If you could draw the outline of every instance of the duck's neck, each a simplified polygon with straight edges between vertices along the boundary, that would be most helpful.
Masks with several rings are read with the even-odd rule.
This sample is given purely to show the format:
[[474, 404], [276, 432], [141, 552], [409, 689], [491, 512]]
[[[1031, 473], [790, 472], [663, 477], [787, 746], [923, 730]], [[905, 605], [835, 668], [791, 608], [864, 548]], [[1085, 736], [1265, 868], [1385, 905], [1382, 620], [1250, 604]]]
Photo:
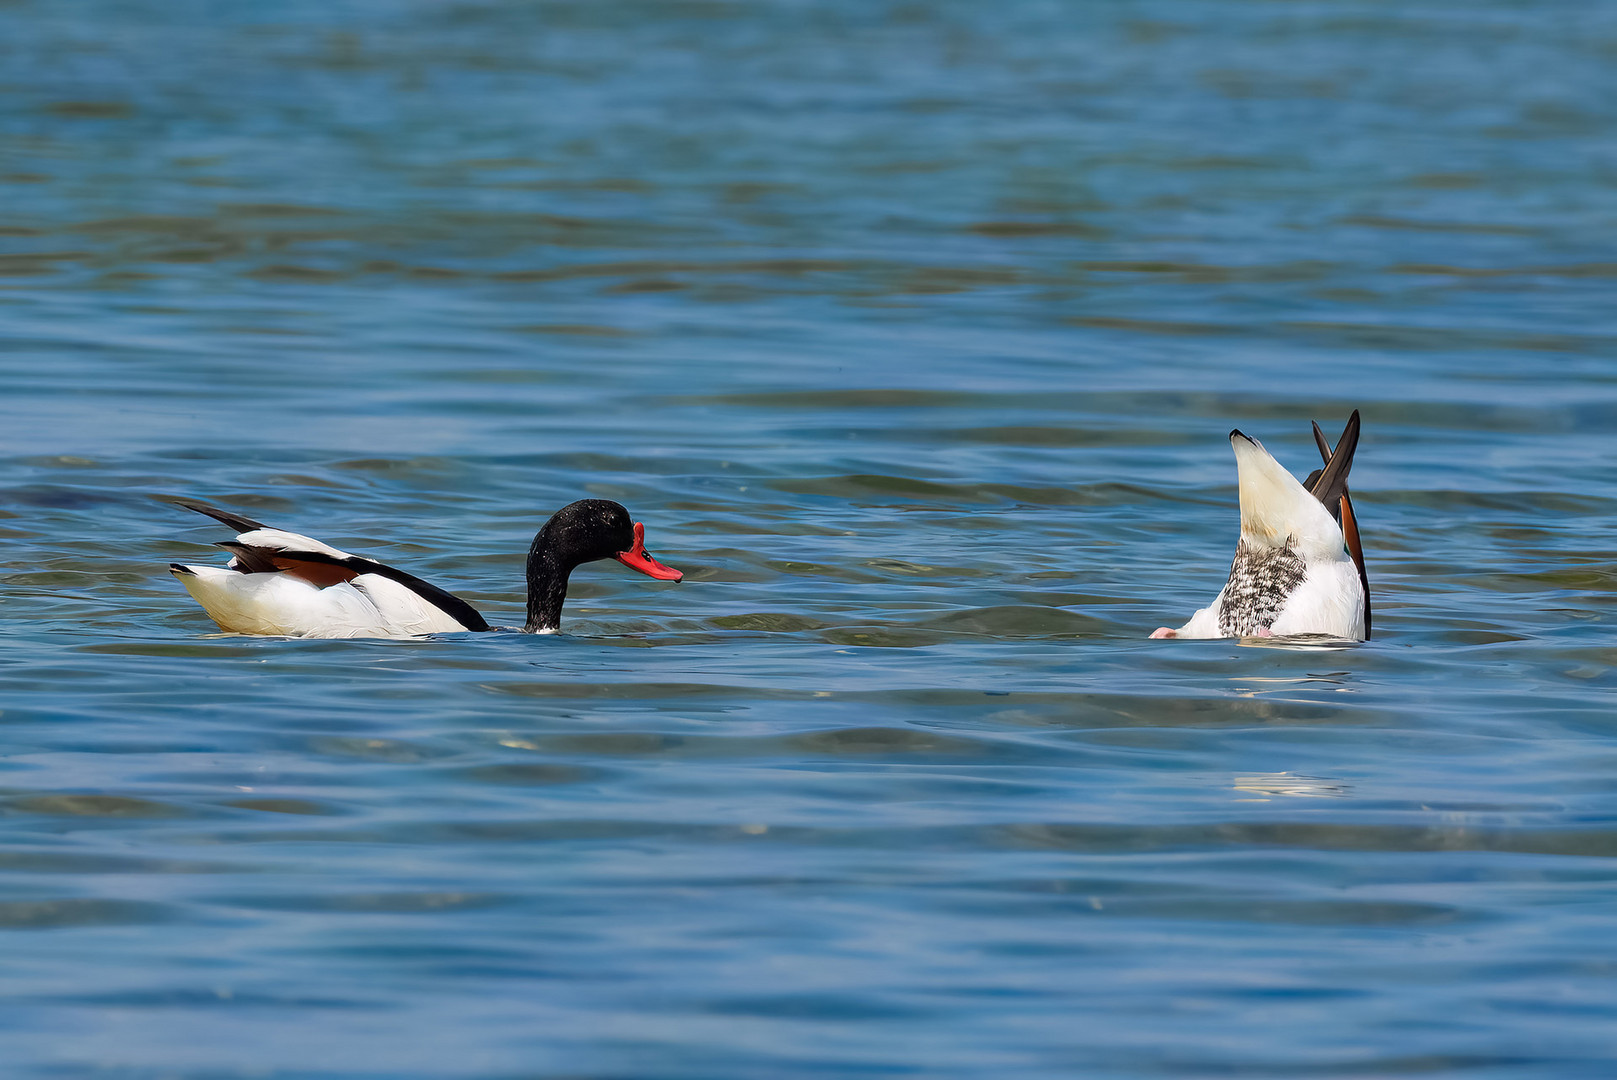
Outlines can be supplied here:
[[559, 630], [561, 612], [565, 599], [571, 567], [559, 563], [541, 542], [544, 535], [542, 531], [535, 539], [528, 556], [526, 572], [528, 587], [526, 633], [552, 632]]

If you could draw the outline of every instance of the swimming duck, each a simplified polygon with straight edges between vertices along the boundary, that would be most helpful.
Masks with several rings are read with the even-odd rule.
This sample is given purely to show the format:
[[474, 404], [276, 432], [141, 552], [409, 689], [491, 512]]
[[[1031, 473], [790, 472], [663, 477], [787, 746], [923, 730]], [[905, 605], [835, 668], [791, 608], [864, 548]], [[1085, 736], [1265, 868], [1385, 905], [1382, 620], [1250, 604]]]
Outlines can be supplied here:
[[[235, 540], [218, 544], [233, 553], [228, 567], [171, 563], [170, 570], [222, 629], [235, 633], [321, 638], [401, 637], [435, 633], [491, 630], [487, 621], [465, 601], [404, 571], [191, 499], [168, 498], [171, 503], [209, 516], [239, 531]], [[658, 562], [644, 550], [644, 524], [633, 522], [624, 506], [608, 500], [588, 499], [571, 503], [555, 513], [536, 534], [527, 559], [528, 600], [525, 633], [558, 632], [569, 575], [580, 564], [610, 557], [651, 578], [680, 582], [683, 573]]]
[[1256, 440], [1234, 429], [1229, 438], [1237, 460], [1241, 525], [1240, 536], [1228, 580], [1213, 602], [1177, 629], [1162, 627], [1151, 633], [1152, 638], [1274, 637], [1310, 634], [1353, 640], [1367, 640], [1371, 626], [1368, 586], [1358, 528], [1346, 484], [1360, 432], [1360, 413], [1354, 410], [1333, 452], [1316, 422], [1313, 434], [1326, 465], [1300, 483]]

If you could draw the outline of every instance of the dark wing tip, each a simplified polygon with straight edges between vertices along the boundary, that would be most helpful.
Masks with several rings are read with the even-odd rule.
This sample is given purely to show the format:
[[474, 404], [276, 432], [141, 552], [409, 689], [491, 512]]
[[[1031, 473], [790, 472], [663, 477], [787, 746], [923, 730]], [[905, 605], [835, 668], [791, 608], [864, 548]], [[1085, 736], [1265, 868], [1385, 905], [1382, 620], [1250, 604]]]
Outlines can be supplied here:
[[1229, 439], [1241, 438], [1249, 442], [1253, 442], [1255, 441], [1238, 429], [1232, 429], [1229, 435]]
[[[1313, 432], [1317, 446], [1326, 464], [1325, 470], [1316, 470], [1310, 477], [1307, 486], [1331, 511], [1342, 527], [1347, 548], [1358, 572], [1364, 596], [1364, 618], [1365, 640], [1370, 639], [1372, 631], [1372, 615], [1370, 594], [1361, 538], [1351, 500], [1347, 491], [1345, 467], [1339, 479], [1340, 498], [1331, 501], [1322, 478], [1324, 473], [1332, 471], [1332, 464], [1336, 456], [1318, 424], [1313, 422]], [[1349, 460], [1357, 444], [1361, 422], [1359, 409], [1354, 409], [1336, 448], [1337, 453], [1346, 450]]]
[[183, 564], [175, 563], [169, 565], [170, 572], [177, 575], [182, 574], [189, 576], [195, 576], [191, 568]]
[[[1331, 447], [1317, 421], [1311, 421], [1315, 442], [1324, 463], [1329, 464], [1331, 453]], [[1312, 481], [1305, 485], [1312, 490]], [[1317, 478], [1318, 471], [1314, 474]]]
[[282, 569], [273, 563], [272, 552], [267, 549], [254, 547], [233, 541], [219, 543], [214, 545], [231, 552], [235, 556], [233, 568], [242, 573], [276, 573]]
[[[1326, 465], [1310, 490], [1326, 508], [1335, 507], [1347, 490], [1347, 480], [1359, 439], [1360, 426], [1358, 409], [1354, 411], [1334, 449], [1329, 452]], [[1323, 455], [1328, 445], [1316, 426], [1316, 440]]]
[[468, 631], [479, 632], [491, 630], [490, 626], [478, 611], [464, 600], [422, 579], [391, 566], [362, 557], [355, 556], [342, 560], [331, 560], [362, 574], [368, 573], [380, 575], [408, 588], [461, 624]]
[[245, 532], [268, 528], [262, 523], [254, 520], [194, 499], [176, 496], [153, 496], [155, 499], [211, 517], [241, 532]]

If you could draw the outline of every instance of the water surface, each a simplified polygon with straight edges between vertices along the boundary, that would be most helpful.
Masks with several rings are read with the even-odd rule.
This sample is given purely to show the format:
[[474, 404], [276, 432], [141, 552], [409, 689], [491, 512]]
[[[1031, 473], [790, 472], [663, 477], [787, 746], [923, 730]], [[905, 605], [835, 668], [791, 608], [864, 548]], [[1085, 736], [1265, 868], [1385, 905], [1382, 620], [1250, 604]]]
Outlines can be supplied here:
[[[1617, 560], [1614, 15], [1561, 3], [1043, 3], [45, 4], [0, 4], [0, 577], [0, 1051], [16, 1077], [818, 1077], [1603, 1077], [1617, 1048], [1617, 761], [1611, 621]], [[152, 497], [199, 497], [397, 564], [465, 597], [499, 625], [522, 619], [521, 554], [548, 512], [583, 495], [624, 501], [684, 584], [653, 583], [605, 562], [577, 573], [561, 637], [485, 634], [377, 643], [222, 636], [165, 571], [168, 562], [220, 559], [221, 528]], [[1353, 486], [1369, 553], [1377, 638], [1333, 652], [1145, 639], [1210, 600], [1226, 572], [1237, 525], [1230, 427], [1256, 435], [1299, 475], [1315, 466], [1309, 420], [1335, 434], [1353, 407], [1365, 415]]]

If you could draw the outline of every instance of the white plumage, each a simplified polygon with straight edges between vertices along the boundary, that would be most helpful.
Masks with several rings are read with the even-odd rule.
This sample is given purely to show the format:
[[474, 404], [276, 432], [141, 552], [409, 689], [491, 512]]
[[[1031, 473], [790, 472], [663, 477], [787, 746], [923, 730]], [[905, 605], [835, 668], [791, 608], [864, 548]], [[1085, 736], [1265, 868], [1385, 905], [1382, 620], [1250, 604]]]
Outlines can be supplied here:
[[287, 573], [244, 573], [211, 566], [189, 566], [172, 572], [222, 629], [235, 633], [320, 638], [399, 637], [444, 632], [462, 632], [469, 629], [403, 586], [377, 574], [366, 574], [324, 588]]
[[[240, 633], [318, 638], [398, 637], [473, 630], [405, 585], [377, 573], [356, 573], [351, 579], [322, 586], [290, 568], [273, 572], [244, 572], [240, 555], [231, 558], [228, 569], [205, 565], [171, 566], [171, 571], [223, 630]], [[298, 556], [314, 553], [361, 564], [369, 562], [301, 534], [266, 528], [239, 533], [235, 543], [255, 549], [292, 556], [287, 562], [298, 563]]]
[[[1330, 453], [1321, 433], [1316, 435], [1328, 463], [1305, 487], [1276, 461], [1259, 442], [1235, 430], [1229, 437], [1237, 460], [1241, 522], [1240, 538], [1227, 582], [1213, 601], [1177, 629], [1159, 628], [1151, 637], [1210, 638], [1316, 635], [1364, 641], [1368, 628], [1368, 600], [1356, 525], [1346, 491], [1346, 480], [1358, 438], [1359, 416], [1355, 410], [1334, 454]], [[1338, 509], [1342, 524], [1328, 507]]]

